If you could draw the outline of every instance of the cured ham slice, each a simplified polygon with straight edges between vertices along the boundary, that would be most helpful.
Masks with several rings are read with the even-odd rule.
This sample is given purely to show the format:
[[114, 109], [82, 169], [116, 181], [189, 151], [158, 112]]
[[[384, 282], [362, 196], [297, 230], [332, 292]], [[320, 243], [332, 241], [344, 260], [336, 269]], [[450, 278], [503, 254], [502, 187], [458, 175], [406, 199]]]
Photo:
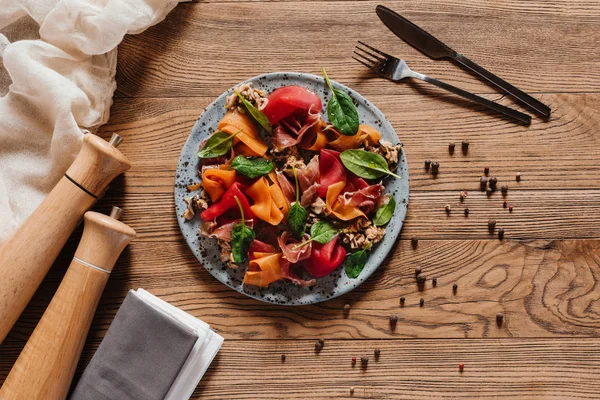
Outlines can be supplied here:
[[363, 212], [367, 214], [371, 213], [377, 204], [383, 193], [384, 188], [382, 184], [377, 184], [375, 185], [371, 185], [353, 192], [346, 192], [341, 194], [338, 199], [339, 202], [342, 207], [350, 206], [359, 208]]
[[340, 159], [340, 153], [336, 151], [327, 149], [323, 149], [320, 151], [319, 166], [319, 182], [320, 186], [318, 192], [319, 197], [325, 197], [330, 186], [343, 181], [342, 189], [346, 183], [346, 173], [343, 165]]
[[305, 116], [301, 116], [293, 115], [281, 120], [279, 124], [275, 128], [273, 132], [274, 136], [274, 144], [277, 149], [282, 149], [294, 146], [300, 143], [306, 133], [312, 128], [321, 120], [321, 116], [320, 112], [312, 113], [310, 109]]
[[305, 167], [296, 170], [300, 188], [303, 193], [305, 191], [314, 184], [319, 182], [320, 178], [320, 164], [319, 157], [315, 155]]
[[[301, 242], [291, 237], [291, 231], [286, 231], [278, 238], [278, 242], [283, 254], [283, 258], [287, 260], [291, 263], [296, 263], [302, 260], [309, 258], [311, 253], [312, 247], [312, 242], [297, 249], [293, 248]], [[310, 239], [310, 235], [305, 235], [304, 240]]]

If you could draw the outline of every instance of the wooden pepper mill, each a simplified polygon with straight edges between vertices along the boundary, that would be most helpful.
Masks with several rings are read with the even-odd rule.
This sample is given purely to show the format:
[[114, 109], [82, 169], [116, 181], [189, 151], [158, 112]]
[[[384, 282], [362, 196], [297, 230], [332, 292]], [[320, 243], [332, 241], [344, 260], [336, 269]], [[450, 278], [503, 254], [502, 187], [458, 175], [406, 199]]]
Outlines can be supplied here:
[[41, 204], [15, 233], [0, 249], [0, 344], [2, 342], [34, 294], [69, 237], [80, 221], [83, 215], [94, 203], [113, 179], [130, 168], [129, 160], [116, 148], [122, 139], [115, 133], [108, 143], [92, 133], [84, 134], [82, 149], [64, 176]]
[[97, 306], [107, 281], [117, 259], [123, 250], [136, 234], [134, 230], [120, 221], [121, 209], [113, 207], [110, 217], [96, 212], [87, 212], [84, 217], [84, 232], [74, 257], [56, 293], [9, 374], [0, 390], [0, 398], [4, 400], [20, 400], [43, 399], [56, 400], [66, 398], [88, 332]]

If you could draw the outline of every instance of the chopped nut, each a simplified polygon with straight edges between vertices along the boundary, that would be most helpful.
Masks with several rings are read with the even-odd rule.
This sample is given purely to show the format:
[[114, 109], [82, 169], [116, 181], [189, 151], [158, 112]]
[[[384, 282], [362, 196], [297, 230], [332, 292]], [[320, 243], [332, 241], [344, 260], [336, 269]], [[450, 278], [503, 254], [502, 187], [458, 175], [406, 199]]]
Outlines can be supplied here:
[[316, 197], [316, 198], [310, 206], [311, 209], [313, 213], [317, 215], [322, 214], [325, 210], [326, 209], [326, 205], [325, 201], [321, 198], [320, 197]]

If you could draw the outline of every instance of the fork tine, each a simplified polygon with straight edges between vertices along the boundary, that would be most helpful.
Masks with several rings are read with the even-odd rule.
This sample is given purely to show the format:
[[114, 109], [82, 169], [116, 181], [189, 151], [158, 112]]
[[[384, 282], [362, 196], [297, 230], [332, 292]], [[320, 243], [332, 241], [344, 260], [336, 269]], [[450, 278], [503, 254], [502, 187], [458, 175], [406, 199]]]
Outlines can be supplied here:
[[370, 69], [374, 68], [373, 67], [365, 62], [353, 56], [351, 57], [356, 61], [357, 61], [362, 64], [366, 67]]
[[358, 39], [358, 43], [359, 43], [373, 51], [387, 58], [392, 57], [392, 56], [371, 46], [359, 40]]
[[352, 53], [359, 57], [366, 61], [366, 62], [370, 64], [369, 68], [373, 68], [380, 62], [378, 61], [372, 60], [369, 58], [355, 51]]
[[355, 47], [356, 50], [360, 50], [361, 52], [366, 54], [374, 58], [380, 62], [385, 62], [386, 60], [386, 58], [384, 58], [376, 54], [370, 52], [358, 46]]

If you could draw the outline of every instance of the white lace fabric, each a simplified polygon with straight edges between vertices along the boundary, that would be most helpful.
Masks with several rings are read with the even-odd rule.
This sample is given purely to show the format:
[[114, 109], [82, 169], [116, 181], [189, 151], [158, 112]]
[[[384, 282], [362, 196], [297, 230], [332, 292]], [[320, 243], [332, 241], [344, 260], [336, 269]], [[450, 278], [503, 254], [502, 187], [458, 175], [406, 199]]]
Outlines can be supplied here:
[[116, 87], [115, 78], [118, 45], [126, 34], [136, 34], [163, 20], [179, 1], [175, 0], [0, 0], [0, 97], [0, 140], [0, 244], [14, 232], [43, 200], [67, 170], [80, 149], [84, 128], [94, 131], [108, 120], [112, 97]]

